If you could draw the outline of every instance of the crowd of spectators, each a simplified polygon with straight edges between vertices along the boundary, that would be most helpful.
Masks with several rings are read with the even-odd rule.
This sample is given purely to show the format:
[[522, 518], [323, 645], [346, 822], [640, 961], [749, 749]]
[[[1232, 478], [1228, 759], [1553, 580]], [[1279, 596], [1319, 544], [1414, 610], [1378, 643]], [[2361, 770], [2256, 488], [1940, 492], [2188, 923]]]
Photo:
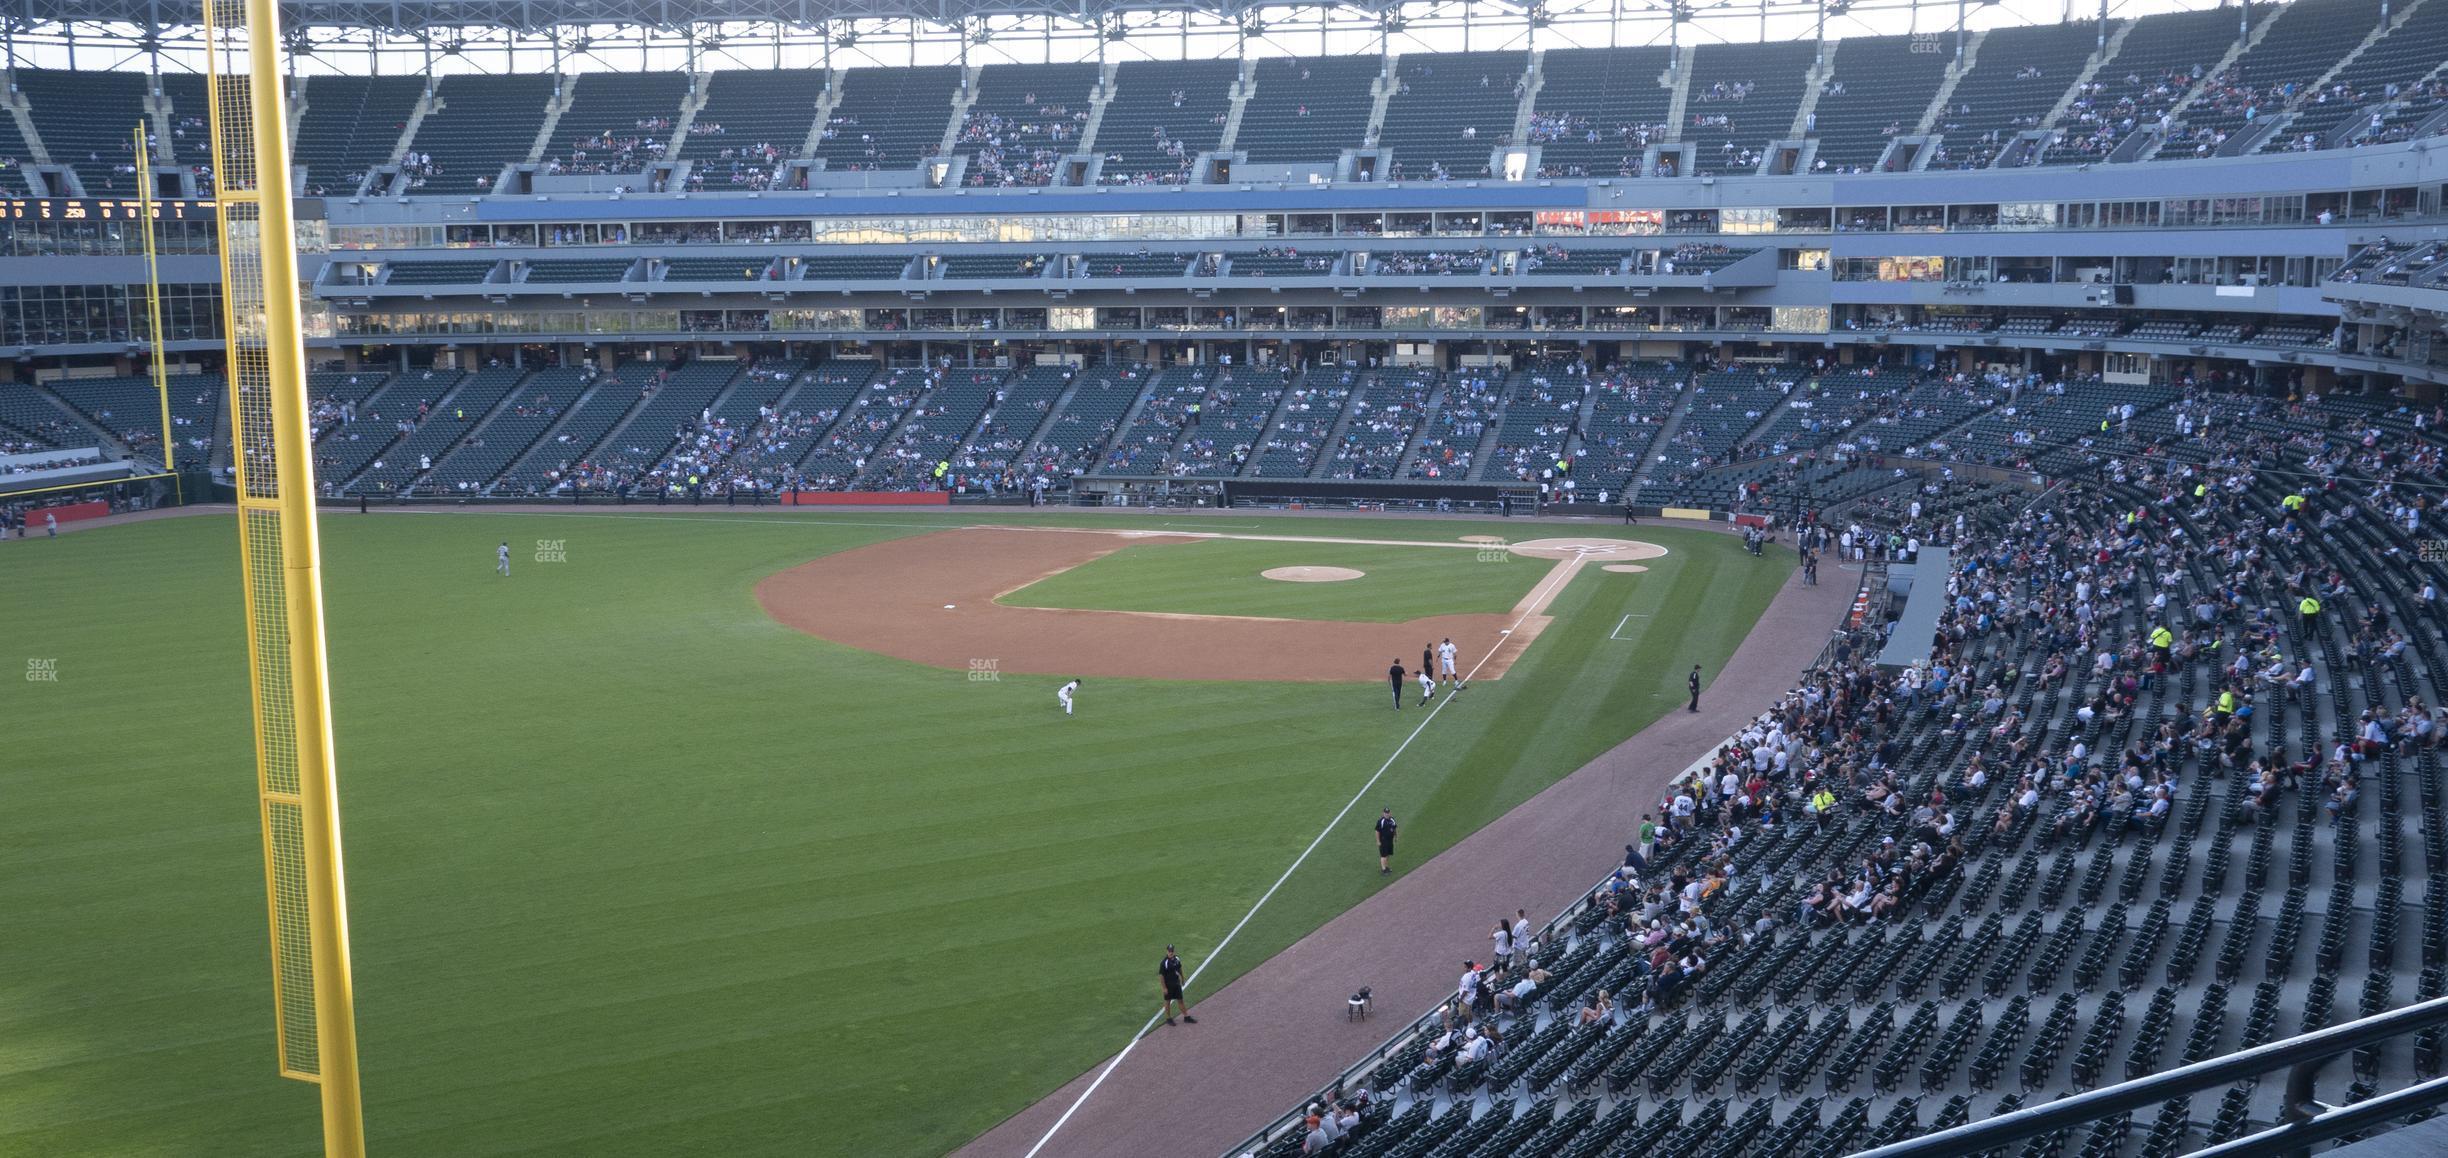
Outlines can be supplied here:
[[624, 132], [608, 129], [573, 142], [567, 156], [548, 158], [543, 171], [547, 174], [590, 174], [633, 173], [662, 158], [673, 123], [670, 117], [638, 118], [632, 131]]
[[[696, 160], [686, 180], [692, 192], [705, 188], [710, 174], [716, 184], [728, 188], [762, 190], [772, 187], [776, 170], [786, 155], [784, 147], [768, 140], [746, 145], [723, 145], [712, 156]], [[691, 122], [688, 135], [692, 139], [704, 137], [725, 138], [727, 132], [719, 122]]]
[[1394, 250], [1377, 252], [1370, 256], [1369, 269], [1372, 274], [1404, 276], [1470, 274], [1482, 272], [1494, 255], [1490, 248], [1481, 247], [1470, 250], [1454, 251], [1435, 250], [1421, 251]]
[[967, 115], [956, 140], [974, 150], [962, 183], [976, 187], [1048, 186], [1054, 183], [1063, 156], [1075, 149], [1089, 114], [1058, 103], [1039, 103], [1034, 93], [1024, 96], [1023, 104], [1032, 108], [1031, 116], [1017, 117], [973, 109]]
[[[0, 463], [0, 475], [28, 474], [102, 464], [108, 461], [97, 448], [75, 451], [60, 451], [53, 455], [31, 461]], [[27, 445], [21, 450], [10, 449], [10, 444], [0, 442], [0, 454], [38, 453], [43, 448]]]
[[1262, 247], [1254, 252], [1257, 257], [1301, 262], [1301, 270], [1322, 273], [1331, 273], [1341, 257], [1340, 252], [1303, 255], [1297, 247], [1289, 246]]
[[[1592, 892], [1592, 902], [1636, 944], [1653, 946], [1638, 998], [1599, 994], [1579, 1016], [1585, 1023], [1666, 1005], [1725, 948], [1785, 927], [1908, 920], [1908, 905], [1965, 863], [1968, 826], [2035, 827], [2056, 841], [2111, 827], [2156, 834], [2198, 776], [2240, 775], [2248, 786], [2232, 806], [2245, 824], [2262, 820], [2285, 792], [2309, 794], [2334, 821], [2358, 807], [2358, 766], [2385, 753], [2436, 748], [2444, 731], [2439, 712], [2418, 695], [2338, 721], [2331, 740], [2303, 751], [2254, 737], [2255, 708], [2309, 699], [2324, 676], [2308, 657], [2282, 655], [2300, 597], [2339, 602], [2354, 585], [2341, 571], [2282, 566], [2265, 541], [2299, 546], [2369, 507], [2414, 530], [2423, 500], [2396, 489], [2401, 480], [2435, 476], [2441, 451], [2428, 441], [2390, 447], [2378, 426], [2339, 422], [2281, 445], [2232, 421], [2200, 465], [2150, 453], [2111, 460], [2106, 489], [2078, 491], [2066, 500], [2082, 517], [2033, 505], [1944, 508], [1938, 497], [1961, 484], [1930, 482], [1910, 495], [1865, 507], [1873, 520], [1802, 535], [1853, 559], [1888, 551], [1907, 558], [1924, 542], [1952, 544], [1958, 560], [1930, 658], [1902, 669], [1880, 669], [1847, 642], [1660, 799], [1618, 870]], [[1823, 828], [1862, 815], [1897, 828], [1853, 863], [1828, 865], [1782, 910], [1770, 908], [1742, 928], [1718, 925], [1710, 903], [1737, 877], [1735, 848], [1797, 824]], [[2186, 670], [2213, 680], [2207, 712], [2139, 720], [2122, 748], [2093, 749], [2100, 730], [2146, 709], [2144, 692]], [[1932, 730], [1968, 738], [1970, 755], [1925, 796], [1906, 788], [1897, 761], [1912, 733]], [[2407, 641], [2377, 604], [2345, 630], [2345, 662], [2365, 679], [2388, 679]], [[2050, 734], [2021, 716], [2013, 681], [2024, 676], [2074, 695], [2070, 728]], [[2293, 451], [2317, 480], [2272, 509], [2254, 500], [2256, 475]], [[2194, 393], [2186, 413], [2287, 414], [2300, 421], [2316, 403]], [[2221, 514], [2233, 531], [2206, 543], [2186, 533]], [[2006, 789], [1994, 812], [1972, 810], [1994, 784]], [[2029, 671], [1999, 666], [2001, 652], [2033, 658]], [[2345, 487], [2316, 506], [2305, 498]], [[1673, 856], [1688, 841], [1701, 856]]]

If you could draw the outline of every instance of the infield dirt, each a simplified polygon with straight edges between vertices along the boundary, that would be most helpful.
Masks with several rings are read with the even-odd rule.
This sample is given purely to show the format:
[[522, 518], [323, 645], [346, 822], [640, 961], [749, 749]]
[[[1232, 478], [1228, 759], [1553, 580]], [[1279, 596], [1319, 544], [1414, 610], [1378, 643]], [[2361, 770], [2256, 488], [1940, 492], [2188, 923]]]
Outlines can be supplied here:
[[896, 539], [824, 556], [768, 577], [755, 587], [757, 600], [776, 621], [819, 638], [931, 666], [963, 670], [988, 660], [1000, 672], [1088, 677], [1328, 682], [1382, 679], [1387, 657], [1415, 656], [1422, 641], [1451, 638], [1477, 679], [1499, 678], [1549, 621], [1544, 611], [1588, 558], [1642, 557], [1623, 548], [1595, 557], [1553, 547], [1557, 539], [1517, 545], [1518, 553], [1556, 559], [1555, 567], [1513, 610], [1502, 614], [1460, 614], [1384, 623], [1008, 606], [998, 597], [1129, 546], [1193, 543], [1207, 536], [973, 526]]

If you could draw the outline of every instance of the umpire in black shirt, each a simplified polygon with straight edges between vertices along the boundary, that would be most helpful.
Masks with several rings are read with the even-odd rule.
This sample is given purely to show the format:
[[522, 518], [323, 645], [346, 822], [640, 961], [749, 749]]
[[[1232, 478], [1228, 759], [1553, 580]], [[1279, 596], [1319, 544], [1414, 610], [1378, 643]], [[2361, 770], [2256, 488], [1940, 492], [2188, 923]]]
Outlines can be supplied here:
[[1397, 657], [1387, 671], [1392, 694], [1394, 709], [1400, 710], [1403, 687], [1406, 673]]

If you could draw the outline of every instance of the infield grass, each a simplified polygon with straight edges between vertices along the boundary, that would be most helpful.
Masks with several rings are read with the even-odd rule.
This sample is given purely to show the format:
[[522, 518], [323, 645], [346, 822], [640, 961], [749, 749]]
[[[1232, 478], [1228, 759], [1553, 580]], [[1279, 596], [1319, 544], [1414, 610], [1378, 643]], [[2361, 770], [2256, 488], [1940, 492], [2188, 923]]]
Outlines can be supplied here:
[[[1136, 544], [1011, 592], [998, 601], [1018, 606], [1379, 622], [1396, 622], [1453, 613], [1501, 613], [1513, 607], [1547, 572], [1553, 562], [1467, 548], [1211, 538], [1188, 543]], [[1364, 572], [1359, 579], [1326, 582], [1296, 582], [1265, 578], [1263, 571], [1290, 566], [1340, 567]]]
[[[380, 1156], [930, 1155], [946, 1152], [1118, 1048], [1152, 1008], [1154, 958], [1169, 940], [1195, 965], [1419, 720], [1383, 709], [1381, 686], [1100, 680], [1066, 721], [1045, 677], [982, 681], [830, 645], [775, 625], [752, 600], [754, 582], [808, 557], [978, 517], [707, 517], [633, 510], [622, 515], [338, 515], [324, 519], [333, 688], [369, 1131]], [[8, 665], [54, 659], [57, 682], [0, 679], [0, 915], [0, 1156], [317, 1154], [315, 1091], [275, 1077], [265, 910], [233, 523], [216, 514], [6, 544]], [[1403, 812], [1406, 860], [1426, 859], [1674, 706], [1689, 662], [1715, 671], [1790, 569], [1790, 554], [1752, 560], [1730, 536], [1641, 527], [1674, 551], [1642, 576], [1583, 571], [1551, 609], [1558, 618], [1504, 680], [1475, 685], [1387, 775], [1375, 797]], [[1381, 885], [1359, 809], [1199, 981], [1208, 992]], [[1456, 521], [1251, 519], [1281, 533], [1395, 538], [1507, 529]], [[1531, 582], [1546, 569], [1527, 560], [1484, 571]], [[513, 577], [491, 573], [496, 542], [513, 547]], [[567, 562], [534, 563], [538, 540], [559, 541]]]

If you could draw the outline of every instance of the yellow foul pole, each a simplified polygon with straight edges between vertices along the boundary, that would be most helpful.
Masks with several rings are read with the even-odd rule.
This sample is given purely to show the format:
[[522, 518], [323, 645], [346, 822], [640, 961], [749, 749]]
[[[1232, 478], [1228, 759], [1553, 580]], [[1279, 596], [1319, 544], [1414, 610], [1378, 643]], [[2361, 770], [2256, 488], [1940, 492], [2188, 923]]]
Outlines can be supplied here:
[[144, 124], [140, 121], [134, 128], [134, 153], [139, 162], [140, 217], [148, 272], [147, 299], [150, 333], [151, 376], [159, 396], [164, 464], [165, 471], [176, 472], [176, 436], [172, 425], [165, 359], [166, 355], [161, 318], [158, 261], [154, 223], [155, 205], [151, 164]]
[[276, 0], [204, 0], [214, 153], [213, 186], [220, 224], [225, 326], [239, 484], [238, 488], [272, 946], [277, 1045], [282, 1075], [319, 1083], [326, 1158], [359, 1158], [365, 1152], [331, 725], [298, 276]]

